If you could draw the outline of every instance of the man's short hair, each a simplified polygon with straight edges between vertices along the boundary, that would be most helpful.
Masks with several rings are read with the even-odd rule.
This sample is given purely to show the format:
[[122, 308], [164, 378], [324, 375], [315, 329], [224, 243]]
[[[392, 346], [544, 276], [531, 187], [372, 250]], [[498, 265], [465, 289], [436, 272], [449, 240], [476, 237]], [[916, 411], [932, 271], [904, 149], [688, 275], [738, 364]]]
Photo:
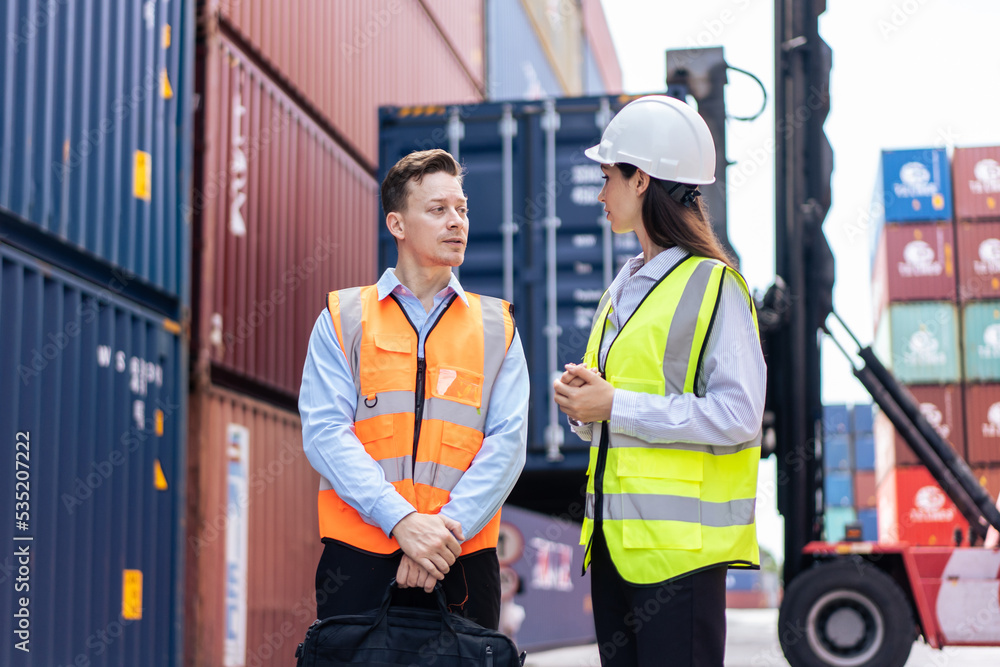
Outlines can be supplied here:
[[450, 153], [440, 148], [413, 152], [400, 159], [389, 171], [381, 185], [381, 201], [384, 214], [406, 210], [409, 182], [414, 181], [419, 184], [425, 175], [442, 172], [455, 176], [461, 186], [463, 174], [462, 167]]

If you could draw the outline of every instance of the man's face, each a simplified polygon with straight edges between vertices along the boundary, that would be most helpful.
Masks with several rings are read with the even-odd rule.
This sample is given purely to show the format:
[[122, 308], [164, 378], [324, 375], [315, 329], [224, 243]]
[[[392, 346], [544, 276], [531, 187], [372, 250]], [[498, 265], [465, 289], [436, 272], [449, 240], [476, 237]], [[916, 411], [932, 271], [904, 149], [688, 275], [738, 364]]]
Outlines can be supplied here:
[[392, 213], [389, 217], [389, 229], [399, 241], [399, 254], [406, 253], [415, 264], [426, 267], [443, 266], [459, 266], [463, 263], [468, 231], [467, 200], [458, 179], [443, 171], [424, 176], [420, 183], [411, 180], [408, 186], [407, 206], [405, 211]]

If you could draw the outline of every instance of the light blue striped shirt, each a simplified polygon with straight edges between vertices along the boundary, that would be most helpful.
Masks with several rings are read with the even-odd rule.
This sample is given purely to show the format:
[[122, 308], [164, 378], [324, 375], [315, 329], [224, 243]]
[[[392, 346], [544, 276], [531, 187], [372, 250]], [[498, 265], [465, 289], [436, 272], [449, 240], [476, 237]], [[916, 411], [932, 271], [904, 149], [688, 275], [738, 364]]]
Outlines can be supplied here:
[[[663, 396], [620, 389], [615, 389], [610, 421], [611, 431], [653, 442], [685, 442], [715, 445], [737, 445], [753, 439], [761, 429], [766, 389], [766, 368], [752, 315], [744, 291], [733, 278], [727, 275], [723, 282], [721, 298], [702, 362], [697, 394], [674, 394]], [[636, 310], [645, 295], [662, 276], [688, 254], [678, 246], [662, 251], [646, 264], [641, 253], [627, 262], [610, 286], [612, 309], [601, 345], [602, 364], [619, 329]], [[592, 424], [572, 427], [579, 437], [588, 441], [592, 438]]]
[[[358, 512], [367, 523], [378, 526], [388, 535], [399, 520], [416, 510], [385, 478], [382, 468], [369, 456], [354, 432], [354, 425], [357, 396], [353, 377], [335, 332], [329, 311], [324, 310], [318, 318], [310, 338], [299, 397], [299, 409], [302, 421], [304, 450], [312, 466], [329, 481], [340, 497]], [[482, 447], [451, 493], [441, 512], [461, 524], [467, 539], [480, 531], [499, 509], [513, 487], [525, 463], [529, 385], [525, 357], [516, 331], [490, 395]], [[435, 296], [433, 309], [428, 313], [415, 295], [397, 280], [393, 268], [388, 268], [377, 283], [379, 300], [395, 295], [418, 332], [418, 355], [423, 357], [425, 340], [432, 326], [442, 314], [452, 293], [468, 307], [468, 299], [457, 278], [452, 274], [449, 284]]]

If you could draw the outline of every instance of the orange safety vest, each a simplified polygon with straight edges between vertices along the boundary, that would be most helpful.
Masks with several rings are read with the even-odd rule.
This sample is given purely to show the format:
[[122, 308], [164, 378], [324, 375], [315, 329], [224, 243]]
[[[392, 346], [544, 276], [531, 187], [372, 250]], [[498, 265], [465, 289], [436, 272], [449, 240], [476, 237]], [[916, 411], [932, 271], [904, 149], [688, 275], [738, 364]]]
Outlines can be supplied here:
[[[420, 513], [435, 514], [449, 501], [450, 493], [469, 466], [482, 445], [489, 396], [515, 332], [509, 302], [466, 292], [468, 307], [455, 295], [429, 331], [424, 344], [424, 358], [418, 358], [418, 333], [393, 295], [379, 300], [376, 285], [329, 292], [328, 307], [340, 345], [354, 377], [357, 398], [354, 431], [370, 456], [381, 466], [387, 480]], [[327, 479], [321, 478], [318, 501], [320, 534], [372, 553], [390, 554], [400, 550], [397, 540], [387, 537], [381, 528], [365, 522], [358, 512], [340, 498]], [[462, 555], [497, 546], [500, 517], [499, 510], [485, 527], [462, 544]]]

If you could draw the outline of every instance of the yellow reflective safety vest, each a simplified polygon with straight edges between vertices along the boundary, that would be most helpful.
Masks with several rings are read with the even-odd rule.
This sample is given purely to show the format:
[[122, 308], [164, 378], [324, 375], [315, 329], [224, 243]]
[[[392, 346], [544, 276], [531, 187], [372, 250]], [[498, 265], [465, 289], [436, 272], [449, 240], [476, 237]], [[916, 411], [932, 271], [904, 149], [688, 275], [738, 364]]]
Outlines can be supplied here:
[[[751, 441], [737, 445], [717, 446], [683, 442], [655, 443], [611, 432], [606, 422], [594, 423], [581, 544], [587, 545], [584, 568], [590, 565], [590, 547], [595, 526], [603, 532], [613, 564], [624, 580], [637, 585], [654, 584], [717, 565], [752, 568], [760, 566], [755, 527], [755, 503], [761, 432]], [[742, 277], [719, 261], [690, 256], [678, 263], [651, 289], [633, 315], [621, 326], [600, 369], [614, 388], [661, 395], [697, 393], [700, 362], [716, 314], [724, 277], [740, 282], [753, 312], [753, 303]], [[610, 293], [605, 294], [597, 311], [584, 360], [589, 367], [598, 367], [601, 344], [611, 304]]]
[[[370, 456], [381, 466], [386, 478], [419, 513], [435, 514], [450, 500], [450, 492], [469, 467], [482, 444], [490, 395], [515, 332], [509, 302], [466, 292], [468, 307], [455, 294], [424, 340], [424, 357], [418, 357], [418, 333], [393, 295], [379, 300], [376, 285], [329, 292], [328, 305], [335, 331], [354, 378], [357, 397], [354, 431]], [[320, 537], [330, 537], [370, 553], [391, 554], [400, 549], [397, 540], [387, 537], [380, 527], [366, 523], [358, 512], [340, 498], [328, 480], [321, 478], [318, 501]], [[462, 555], [497, 546], [500, 517], [499, 511], [482, 530], [462, 543]]]

